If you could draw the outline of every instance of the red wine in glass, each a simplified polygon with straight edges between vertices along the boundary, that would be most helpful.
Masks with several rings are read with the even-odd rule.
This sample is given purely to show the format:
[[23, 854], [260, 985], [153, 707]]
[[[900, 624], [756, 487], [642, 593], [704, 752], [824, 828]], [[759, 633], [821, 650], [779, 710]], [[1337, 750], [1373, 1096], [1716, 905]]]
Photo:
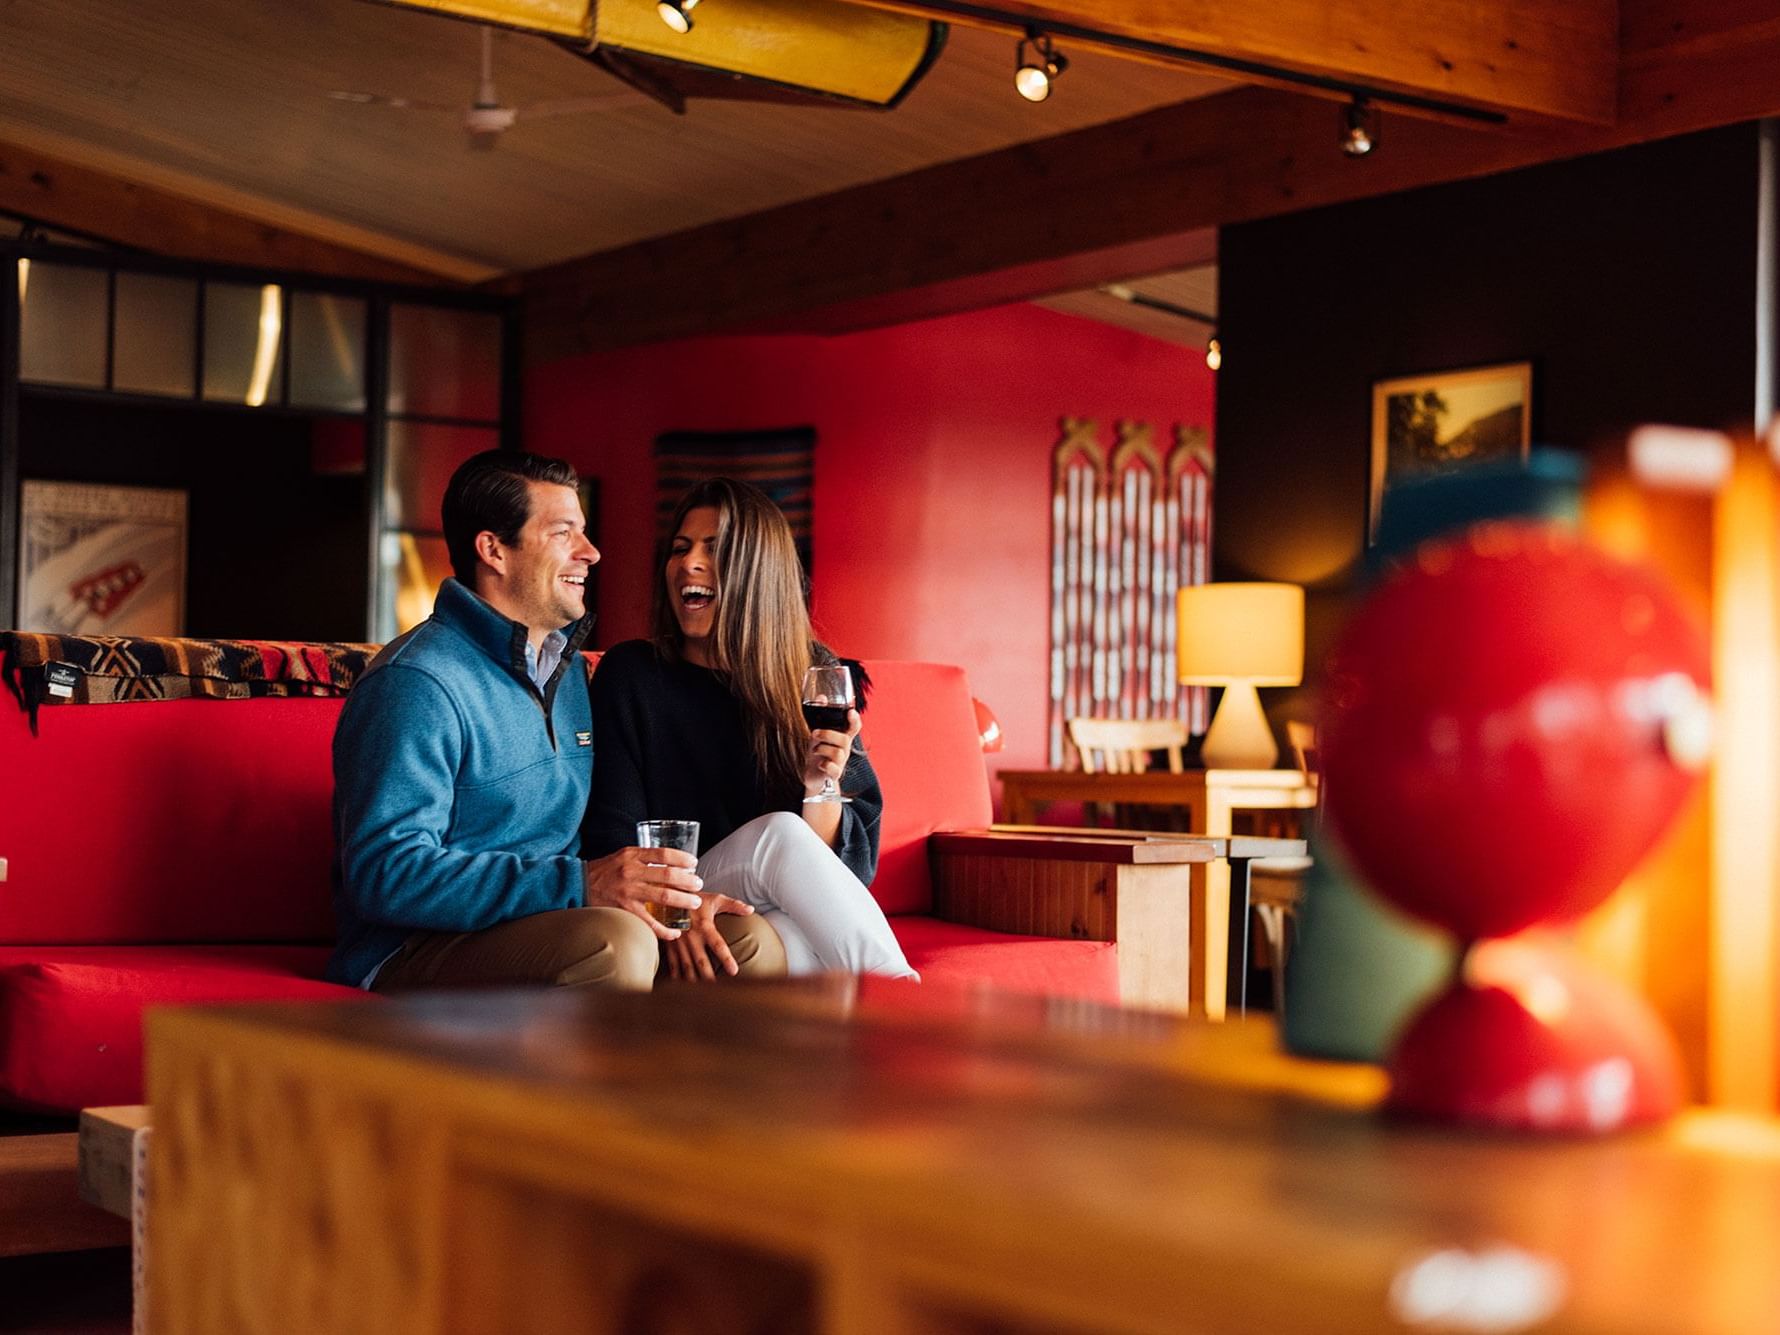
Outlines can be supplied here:
[[[813, 730], [829, 730], [845, 733], [848, 727], [847, 716], [854, 703], [854, 691], [850, 673], [844, 665], [812, 666], [805, 675], [801, 697], [805, 720]], [[825, 777], [819, 792], [804, 798], [805, 803], [826, 802], [844, 802], [852, 800], [841, 794], [833, 778]]]
[[828, 730], [844, 733], [848, 730], [848, 706], [804, 703], [801, 708], [806, 722], [812, 730]]

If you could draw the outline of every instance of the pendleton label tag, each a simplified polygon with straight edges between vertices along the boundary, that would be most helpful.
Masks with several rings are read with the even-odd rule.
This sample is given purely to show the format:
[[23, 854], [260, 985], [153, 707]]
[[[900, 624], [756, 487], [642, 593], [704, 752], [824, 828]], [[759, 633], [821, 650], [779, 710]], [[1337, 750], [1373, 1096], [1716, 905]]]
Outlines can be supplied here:
[[586, 730], [578, 730], [575, 734], [576, 744], [580, 747], [591, 747], [591, 732]]
[[80, 683], [82, 675], [81, 669], [71, 664], [56, 662], [46, 666], [46, 692], [51, 697], [61, 699], [71, 699]]

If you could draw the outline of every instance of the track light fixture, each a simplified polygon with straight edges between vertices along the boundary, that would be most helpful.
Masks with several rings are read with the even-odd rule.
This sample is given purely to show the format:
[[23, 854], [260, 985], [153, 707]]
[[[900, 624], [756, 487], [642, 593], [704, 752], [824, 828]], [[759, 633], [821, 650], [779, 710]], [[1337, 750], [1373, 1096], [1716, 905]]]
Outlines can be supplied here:
[[1015, 87], [1021, 96], [1032, 103], [1042, 102], [1050, 96], [1053, 84], [1068, 68], [1068, 58], [1057, 52], [1051, 39], [1034, 28], [1029, 28], [1016, 49]]
[[1380, 115], [1377, 107], [1365, 97], [1357, 96], [1342, 111], [1339, 141], [1342, 152], [1351, 157], [1364, 157], [1372, 152], [1379, 138]]
[[659, 0], [656, 7], [659, 16], [666, 25], [676, 33], [684, 34], [690, 31], [694, 25], [691, 13], [700, 0]]
[[1205, 364], [1211, 371], [1216, 372], [1221, 368], [1221, 341], [1214, 333], [1207, 341], [1205, 353]]

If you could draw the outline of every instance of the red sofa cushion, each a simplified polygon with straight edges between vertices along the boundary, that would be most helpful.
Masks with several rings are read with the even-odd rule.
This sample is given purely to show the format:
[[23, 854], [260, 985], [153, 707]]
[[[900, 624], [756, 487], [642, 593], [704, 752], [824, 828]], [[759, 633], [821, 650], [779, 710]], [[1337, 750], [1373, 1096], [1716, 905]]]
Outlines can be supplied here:
[[[364, 997], [368, 994], [319, 980], [329, 952], [326, 947], [248, 946], [34, 947], [0, 947], [0, 1101], [26, 1110], [69, 1112], [88, 1106], [137, 1103], [143, 1100], [143, 1010], [151, 1005]], [[128, 712], [130, 706], [96, 712]]]
[[891, 916], [890, 924], [912, 967], [922, 975], [923, 983], [986, 985], [1015, 993], [1087, 1000], [1114, 1006], [1120, 1004], [1116, 946], [1109, 942], [1022, 936], [960, 925], [921, 915]]
[[926, 838], [937, 829], [979, 828], [992, 822], [992, 807], [988, 779], [965, 673], [956, 666], [908, 661], [866, 660], [865, 666], [875, 682], [861, 733], [884, 792], [879, 865], [871, 891], [888, 915], [930, 912], [933, 896]]

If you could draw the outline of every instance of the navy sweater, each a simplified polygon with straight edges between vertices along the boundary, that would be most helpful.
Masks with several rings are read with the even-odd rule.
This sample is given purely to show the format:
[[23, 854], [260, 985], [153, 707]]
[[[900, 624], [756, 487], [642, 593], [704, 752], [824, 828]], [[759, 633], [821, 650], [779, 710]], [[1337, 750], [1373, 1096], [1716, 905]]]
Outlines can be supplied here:
[[538, 912], [582, 906], [584, 898], [578, 827], [589, 793], [593, 756], [589, 700], [580, 648], [589, 627], [586, 620], [571, 628], [561, 663], [541, 693], [524, 670], [525, 631], [453, 579], [443, 583], [431, 618], [386, 647], [349, 694], [333, 740], [336, 859], [333, 894], [340, 933], [328, 976], [357, 986], [414, 931], [471, 932]]

